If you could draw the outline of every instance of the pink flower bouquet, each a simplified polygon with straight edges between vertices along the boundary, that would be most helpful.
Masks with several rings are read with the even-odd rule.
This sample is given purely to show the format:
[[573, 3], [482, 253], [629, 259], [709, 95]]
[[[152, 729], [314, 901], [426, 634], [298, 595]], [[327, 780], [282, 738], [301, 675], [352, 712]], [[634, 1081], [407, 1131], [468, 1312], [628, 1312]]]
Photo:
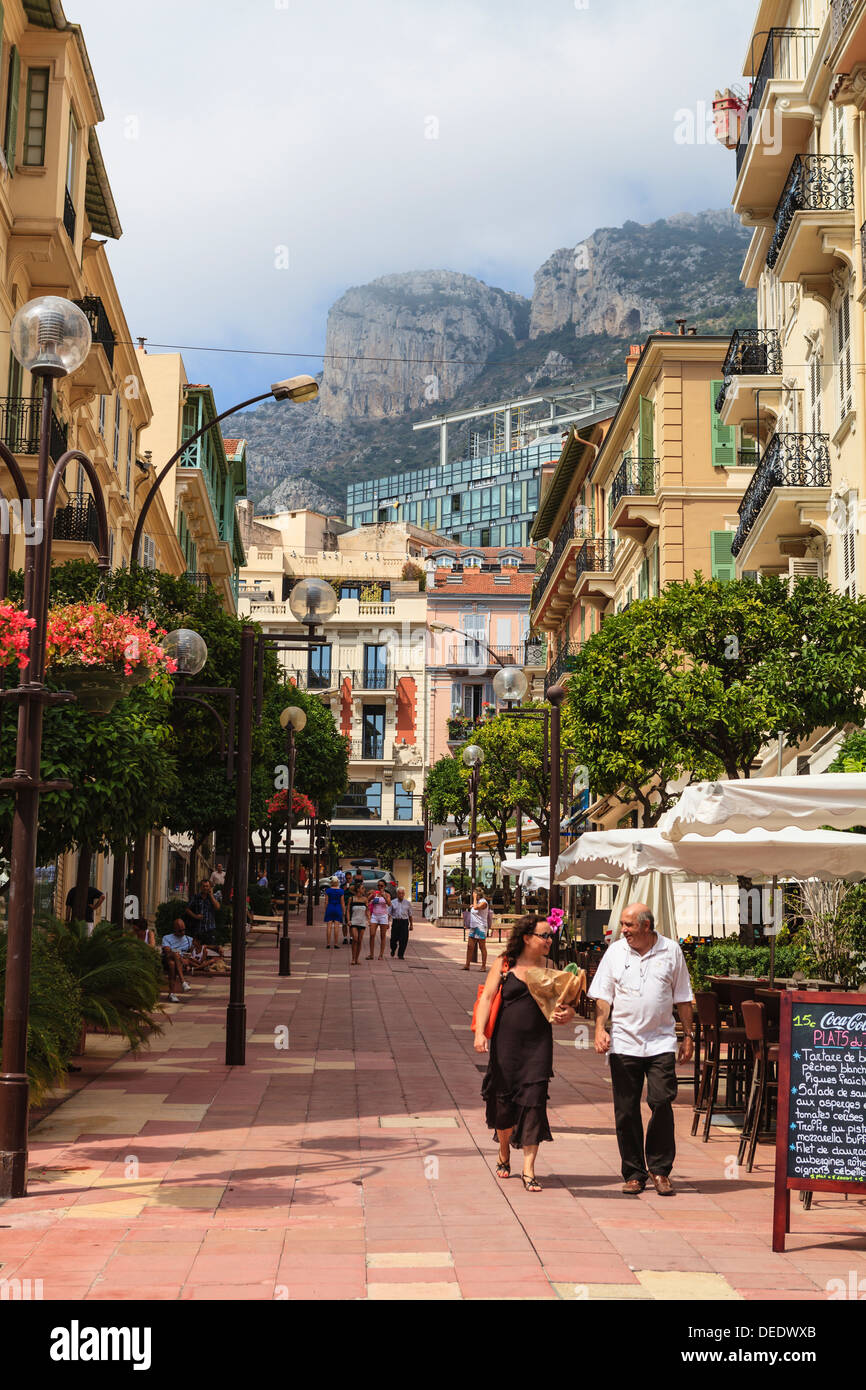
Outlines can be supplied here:
[[103, 604], [76, 603], [52, 609], [48, 613], [47, 636], [47, 660], [56, 667], [109, 667], [127, 676], [146, 674], [154, 676], [160, 673], [173, 674], [177, 670], [176, 662], [165, 654], [158, 641], [166, 633], [151, 620], [144, 620], [136, 615], [112, 612]]
[[1, 602], [0, 607], [0, 668], [5, 668], [17, 663], [20, 670], [28, 666], [30, 633], [35, 624], [34, 620], [8, 602]]

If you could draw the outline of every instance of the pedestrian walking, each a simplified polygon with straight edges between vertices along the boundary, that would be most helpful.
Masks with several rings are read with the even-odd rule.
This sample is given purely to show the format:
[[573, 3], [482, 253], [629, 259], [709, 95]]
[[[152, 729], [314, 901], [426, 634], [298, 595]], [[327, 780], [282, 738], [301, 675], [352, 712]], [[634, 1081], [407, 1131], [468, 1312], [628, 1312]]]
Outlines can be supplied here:
[[333, 948], [338, 949], [338, 927], [343, 927], [344, 917], [344, 893], [336, 875], [331, 878], [325, 890], [326, 903], [324, 919], [326, 927], [326, 949], [331, 949], [331, 937], [333, 932]]
[[490, 921], [490, 909], [483, 887], [478, 883], [474, 889], [471, 905], [468, 910], [468, 921], [469, 927], [467, 943], [466, 963], [463, 968], [468, 971], [477, 951], [481, 952], [481, 969], [487, 969], [487, 948], [486, 944]]
[[[95, 886], [88, 886], [87, 890], [84, 921], [87, 927], [87, 936], [92, 935], [95, 923], [95, 912], [105, 902], [105, 894]], [[66, 921], [71, 923], [77, 889], [74, 885], [67, 894], [65, 902], [66, 908]]]
[[391, 900], [386, 890], [385, 881], [380, 879], [375, 889], [369, 894], [367, 902], [368, 910], [368, 920], [370, 927], [370, 951], [368, 957], [371, 961], [374, 957], [377, 932], [380, 932], [380, 945], [379, 960], [384, 957], [386, 932], [390, 919], [390, 908]]
[[356, 879], [352, 894], [350, 913], [350, 927], [352, 939], [352, 965], [358, 965], [364, 932], [369, 924], [369, 915], [367, 903], [367, 892], [362, 876], [360, 880]]
[[[595, 1052], [609, 1056], [617, 1140], [622, 1164], [623, 1193], [638, 1196], [650, 1179], [660, 1196], [674, 1195], [670, 1177], [675, 1158], [675, 1130], [672, 1104], [677, 1094], [676, 1061], [689, 1062], [694, 1048], [692, 989], [685, 958], [679, 944], [656, 933], [653, 914], [646, 904], [636, 903], [622, 910], [620, 939], [607, 947], [588, 993], [596, 1002]], [[640, 1102], [645, 1080], [651, 1117], [644, 1137]], [[686, 1034], [677, 1050], [674, 1007], [682, 1022]], [[608, 1027], [613, 1006], [613, 1025]]]
[[[549, 1022], [527, 986], [525, 973], [532, 968], [544, 968], [553, 936], [546, 920], [527, 915], [515, 922], [502, 956], [493, 963], [476, 1011], [475, 1051], [490, 1054], [482, 1089], [488, 1126], [495, 1132], [499, 1145], [498, 1178], [507, 1179], [510, 1175], [510, 1148], [524, 1149], [522, 1179], [526, 1190], [534, 1193], [543, 1190], [534, 1173], [539, 1143], [552, 1141], [547, 1115], [548, 1083], [553, 1074], [553, 1037], [551, 1025], [563, 1025], [576, 1016], [570, 1005], [558, 1005]], [[489, 1046], [485, 1031], [496, 996], [500, 994], [500, 1007]]]
[[390, 940], [390, 954], [393, 959], [397, 950], [400, 961], [404, 959], [405, 953], [409, 940], [409, 932], [413, 930], [413, 921], [411, 913], [411, 905], [405, 896], [405, 891], [402, 886], [398, 886], [395, 897], [390, 904], [391, 927]]

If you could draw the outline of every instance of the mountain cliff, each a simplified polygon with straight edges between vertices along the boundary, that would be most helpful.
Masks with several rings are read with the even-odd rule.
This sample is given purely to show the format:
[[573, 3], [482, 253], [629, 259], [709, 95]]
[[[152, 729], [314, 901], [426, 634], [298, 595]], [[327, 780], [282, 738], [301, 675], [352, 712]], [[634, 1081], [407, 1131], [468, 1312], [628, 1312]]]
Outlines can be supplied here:
[[[343, 511], [346, 483], [436, 461], [431, 435], [413, 433], [412, 424], [448, 407], [466, 410], [531, 390], [572, 385], [622, 371], [626, 346], [684, 316], [702, 332], [725, 334], [754, 322], [754, 296], [740, 284], [738, 275], [749, 236], [729, 209], [598, 230], [576, 247], [556, 250], [535, 273], [532, 299], [453, 271], [433, 270], [390, 275], [348, 290], [329, 310], [324, 368], [317, 402], [291, 412], [270, 401], [243, 416], [251, 496], [260, 510], [306, 506]], [[455, 429], [452, 446], [457, 452], [463, 443]]]

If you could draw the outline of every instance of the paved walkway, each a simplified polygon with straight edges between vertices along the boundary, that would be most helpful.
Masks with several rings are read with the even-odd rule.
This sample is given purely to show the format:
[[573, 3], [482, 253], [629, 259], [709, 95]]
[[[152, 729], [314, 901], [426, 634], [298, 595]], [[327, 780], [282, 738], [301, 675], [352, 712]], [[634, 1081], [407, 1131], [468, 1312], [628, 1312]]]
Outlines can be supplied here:
[[461, 934], [416, 927], [405, 962], [379, 959], [351, 969], [348, 949], [325, 950], [324, 929], [293, 922], [293, 975], [280, 980], [273, 935], [257, 935], [247, 954], [248, 1043], [246, 1068], [224, 1066], [225, 979], [197, 982], [183, 1004], [169, 1007], [164, 1031], [144, 1053], [123, 1055], [116, 1039], [89, 1039], [87, 1069], [103, 1069], [33, 1129], [30, 1196], [0, 1205], [0, 1279], [42, 1280], [43, 1298], [124, 1299], [461, 1299], [821, 1299], [866, 1277], [866, 1202], [817, 1196], [809, 1213], [796, 1202], [788, 1254], [771, 1253], [772, 1150], [763, 1145], [753, 1174], [736, 1172], [736, 1130], [716, 1125], [708, 1145], [688, 1137], [690, 1087], [680, 1088], [676, 1198], [621, 1196], [607, 1066], [585, 1046], [590, 1034], [557, 1029], [551, 1120], [555, 1143], [543, 1147], [537, 1168], [546, 1190], [528, 1195], [517, 1177], [501, 1184], [495, 1177], [496, 1147], [482, 1119], [479, 1065], [467, 1023], [481, 972], [463, 973]]

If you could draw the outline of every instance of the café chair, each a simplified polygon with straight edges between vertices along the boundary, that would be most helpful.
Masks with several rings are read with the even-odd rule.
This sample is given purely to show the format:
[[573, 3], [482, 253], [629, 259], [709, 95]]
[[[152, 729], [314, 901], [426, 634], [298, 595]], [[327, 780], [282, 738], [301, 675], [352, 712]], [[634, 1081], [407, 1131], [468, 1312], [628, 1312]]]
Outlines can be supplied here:
[[737, 1157], [738, 1166], [747, 1156], [747, 1171], [752, 1172], [762, 1118], [767, 1110], [771, 1092], [778, 1092], [778, 1082], [776, 1077], [770, 1075], [770, 1069], [775, 1068], [779, 1057], [779, 1045], [768, 1041], [767, 1017], [764, 1003], [752, 1000], [742, 1002], [742, 1012], [747, 1039], [752, 1052], [753, 1065], [751, 1087]]
[[[720, 1077], [724, 1075], [726, 1079], [726, 1102], [731, 1106], [738, 1084], [745, 1079], [745, 1054], [746, 1036], [744, 1028], [721, 1024], [718, 996], [710, 991], [697, 991], [695, 995], [696, 1012], [699, 1020], [702, 1055], [699, 1061], [699, 1081], [691, 1131], [692, 1136], [696, 1135], [702, 1114], [704, 1118], [703, 1142], [708, 1142], [713, 1113], [717, 1103]], [[724, 1046], [726, 1055], [721, 1054]]]

